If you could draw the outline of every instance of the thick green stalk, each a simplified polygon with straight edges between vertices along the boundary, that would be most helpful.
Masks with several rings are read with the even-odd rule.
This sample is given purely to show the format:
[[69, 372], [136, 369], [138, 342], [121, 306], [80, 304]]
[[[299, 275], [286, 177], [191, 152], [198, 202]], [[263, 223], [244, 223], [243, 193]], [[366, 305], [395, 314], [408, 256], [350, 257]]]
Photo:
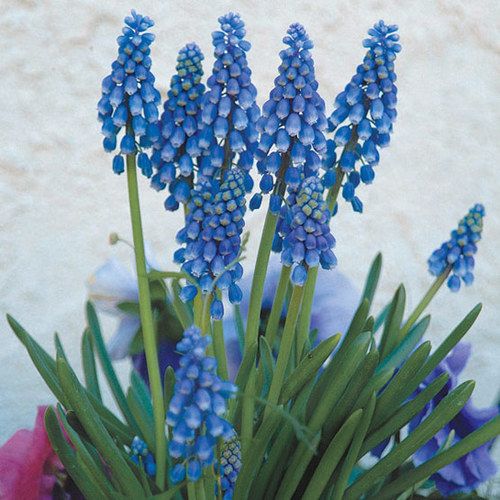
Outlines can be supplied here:
[[224, 380], [228, 380], [227, 360], [224, 341], [223, 328], [223, 322], [218, 320], [213, 322], [213, 345], [215, 357], [217, 361], [218, 366], [217, 370], [220, 377]]
[[314, 295], [318, 272], [318, 265], [312, 268], [309, 268], [306, 282], [304, 286], [304, 294], [297, 329], [297, 350], [296, 354], [297, 358], [297, 363], [301, 361], [302, 353], [308, 339], [310, 330], [310, 321], [312, 310]]
[[282, 337], [278, 354], [277, 361], [270, 388], [267, 402], [269, 403], [265, 410], [264, 421], [269, 412], [269, 408], [278, 403], [279, 398], [283, 384], [287, 367], [289, 363], [296, 330], [297, 322], [303, 295], [304, 287], [294, 285]]
[[166, 458], [165, 417], [165, 411], [157, 350], [156, 336], [151, 305], [149, 282], [147, 274], [138, 188], [136, 168], [136, 158], [134, 154], [126, 156], [129, 201], [134, 245], [139, 294], [139, 306], [142, 332], [152, 397], [155, 429], [156, 461], [158, 465], [156, 477], [156, 483], [160, 489], [164, 488], [165, 480]]
[[421, 300], [415, 309], [411, 314], [402, 328], [400, 334], [400, 339], [403, 339], [418, 319], [434, 297], [448, 277], [451, 270], [449, 265], [442, 274], [438, 276], [427, 292]]
[[332, 214], [336, 203], [340, 189], [345, 173], [340, 167], [336, 167], [336, 181], [334, 185], [330, 189], [327, 196], [327, 200], [328, 208]]
[[247, 324], [245, 340], [245, 352], [257, 344], [263, 293], [266, 274], [278, 217], [279, 216], [268, 210], [265, 221], [256, 261], [251, 290], [249, 307], [247, 319]]
[[276, 337], [282, 312], [290, 276], [291, 272], [291, 266], [282, 266], [282, 268], [278, 285], [274, 298], [270, 314], [267, 323], [265, 334], [266, 339], [270, 347], [272, 348]]

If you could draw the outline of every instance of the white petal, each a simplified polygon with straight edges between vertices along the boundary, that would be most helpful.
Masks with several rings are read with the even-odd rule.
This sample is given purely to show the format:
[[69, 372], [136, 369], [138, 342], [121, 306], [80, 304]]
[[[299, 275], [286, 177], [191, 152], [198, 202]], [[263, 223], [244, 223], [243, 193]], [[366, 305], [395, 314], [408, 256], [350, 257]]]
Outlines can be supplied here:
[[140, 320], [138, 317], [126, 314], [120, 322], [116, 332], [108, 343], [107, 348], [108, 353], [111, 359], [116, 361], [125, 358], [128, 354], [131, 343], [140, 327]]

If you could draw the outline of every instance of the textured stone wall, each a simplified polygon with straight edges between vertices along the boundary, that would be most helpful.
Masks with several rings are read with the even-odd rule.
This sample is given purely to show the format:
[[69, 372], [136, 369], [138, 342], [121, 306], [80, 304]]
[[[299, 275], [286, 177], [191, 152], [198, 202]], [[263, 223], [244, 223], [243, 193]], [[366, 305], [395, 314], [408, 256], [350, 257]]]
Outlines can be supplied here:
[[[164, 96], [178, 50], [186, 41], [197, 41], [207, 56], [205, 67], [208, 72], [212, 61], [210, 32], [217, 27], [217, 16], [231, 9], [240, 11], [247, 24], [248, 38], [253, 45], [249, 58], [261, 105], [275, 77], [282, 37], [289, 23], [297, 20], [304, 23], [315, 43], [314, 53], [320, 90], [331, 112], [334, 96], [342, 89], [365, 54], [360, 44], [367, 28], [380, 18], [399, 24], [404, 49], [398, 59], [399, 115], [391, 147], [383, 152], [375, 183], [359, 190], [365, 205], [365, 215], [354, 214], [344, 205], [333, 226], [340, 269], [360, 287], [370, 260], [379, 249], [385, 257], [378, 307], [384, 304], [400, 281], [407, 285], [409, 306], [414, 306], [432, 281], [426, 270], [426, 258], [474, 202], [483, 201], [488, 213], [477, 261], [476, 284], [454, 296], [444, 288], [429, 310], [435, 314], [428, 336], [437, 343], [480, 300], [485, 307], [468, 339], [474, 343], [473, 356], [464, 375], [478, 379], [474, 400], [481, 404], [491, 403], [496, 396], [500, 374], [499, 332], [500, 316], [500, 261], [498, 250], [500, 231], [500, 199], [498, 83], [497, 2], [364, 0], [306, 1], [135, 1], [135, 5], [124, 1], [2, 0], [0, 22], [1, 111], [0, 123], [0, 312], [10, 312], [50, 350], [54, 331], [58, 331], [72, 360], [78, 365], [79, 338], [84, 322], [85, 279], [105, 258], [114, 255], [131, 263], [129, 249], [108, 246], [107, 238], [111, 230], [130, 237], [124, 178], [111, 174], [111, 157], [102, 153], [95, 111], [101, 81], [116, 53], [115, 37], [130, 6], [155, 18], [157, 39], [153, 48], [153, 69]], [[36, 406], [53, 400], [3, 318], [0, 322], [0, 444], [18, 427], [32, 424]], [[144, 180], [141, 186], [146, 237], [166, 260], [170, 258], [180, 218], [163, 212], [163, 195], [151, 191]], [[254, 213], [247, 222], [251, 232], [250, 254], [246, 264], [251, 270], [262, 218]], [[112, 333], [113, 323], [105, 322], [106, 335]], [[124, 376], [128, 366], [120, 365]]]

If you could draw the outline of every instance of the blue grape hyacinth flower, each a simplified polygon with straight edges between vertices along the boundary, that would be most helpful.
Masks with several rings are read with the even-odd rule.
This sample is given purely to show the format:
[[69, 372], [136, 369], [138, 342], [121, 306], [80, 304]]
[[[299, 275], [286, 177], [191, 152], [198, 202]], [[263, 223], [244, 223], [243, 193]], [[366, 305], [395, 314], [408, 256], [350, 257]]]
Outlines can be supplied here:
[[[330, 132], [335, 132], [334, 139], [329, 141], [325, 164], [327, 175], [331, 182], [335, 181], [337, 167], [346, 175], [342, 188], [343, 198], [350, 203], [355, 211], [362, 212], [363, 206], [361, 201], [356, 195], [356, 189], [360, 183], [371, 184], [375, 176], [374, 168], [379, 162], [379, 149], [388, 146], [396, 117], [397, 92], [394, 62], [401, 49], [396, 25], [387, 25], [381, 20], [368, 31], [370, 38], [363, 40], [363, 46], [368, 49], [362, 64], [357, 67], [355, 74], [345, 88], [335, 99], [335, 110], [328, 120]], [[337, 155], [336, 148], [343, 148]]]
[[142, 148], [150, 147], [159, 137], [158, 116], [158, 106], [161, 99], [160, 94], [155, 87], [155, 78], [151, 71], [150, 46], [155, 38], [153, 34], [146, 31], [155, 24], [149, 17], [141, 15], [132, 10], [131, 15], [126, 17], [124, 21], [126, 25], [117, 40], [119, 46], [117, 59], [112, 63], [112, 72], [102, 81], [102, 96], [98, 103], [98, 119], [102, 122], [103, 146], [106, 151], [111, 152], [117, 148], [120, 132], [125, 129], [118, 147], [120, 152], [113, 158], [113, 171], [119, 175], [125, 170], [123, 155], [138, 153], [137, 164], [147, 178], [152, 175], [151, 161]]
[[[255, 123], [261, 114], [256, 102], [257, 90], [251, 80], [251, 71], [248, 65], [246, 54], [252, 46], [245, 38], [246, 32], [245, 25], [239, 14], [231, 12], [219, 18], [220, 30], [212, 33], [215, 61], [212, 72], [207, 81], [207, 90], [202, 99], [199, 126], [198, 145], [204, 153], [199, 166], [201, 175], [212, 177], [221, 167], [228, 168], [235, 162], [243, 171], [248, 172], [253, 164], [253, 154], [259, 138]], [[251, 190], [251, 177], [246, 175], [247, 190]]]
[[180, 203], [187, 204], [189, 197], [194, 173], [201, 151], [198, 145], [198, 136], [199, 118], [202, 97], [205, 91], [205, 87], [201, 81], [203, 74], [202, 61], [204, 57], [199, 47], [194, 43], [189, 43], [180, 50], [177, 58], [176, 73], [171, 80], [167, 98], [164, 104], [164, 109], [159, 122], [161, 136], [153, 145], [154, 152], [151, 159], [156, 172], [151, 181], [152, 186], [157, 190], [162, 190], [168, 185], [170, 193], [165, 202], [165, 209], [170, 210], [176, 210]]
[[235, 396], [237, 389], [234, 384], [220, 379], [216, 373], [217, 363], [214, 358], [206, 355], [206, 350], [212, 339], [208, 336], [203, 336], [197, 327], [191, 326], [184, 333], [183, 339], [177, 344], [177, 350], [181, 353], [180, 366], [176, 371], [174, 393], [170, 402], [165, 422], [172, 428], [169, 444], [169, 454], [176, 463], [170, 470], [170, 478], [175, 485], [185, 479], [195, 482], [200, 479], [204, 468], [216, 465], [214, 449], [218, 439], [231, 440], [235, 434], [231, 424], [222, 417], [227, 412], [227, 401]]
[[[185, 227], [178, 232], [177, 237], [178, 243], [185, 246], [177, 251], [174, 256], [175, 261], [182, 264], [182, 269], [190, 275], [198, 284], [203, 294], [213, 293], [215, 281], [219, 290], [226, 290], [231, 303], [241, 303], [242, 294], [237, 282], [241, 277], [243, 270], [241, 264], [236, 261], [239, 256], [242, 240], [241, 236], [245, 224], [244, 217], [246, 209], [245, 192], [245, 175], [238, 167], [225, 172], [223, 181], [220, 186], [215, 179], [200, 177], [192, 191]], [[214, 296], [211, 305], [211, 316], [215, 319], [221, 319], [223, 315], [223, 305], [221, 300]], [[185, 301], [192, 300], [198, 292], [197, 286], [189, 284], [181, 290], [181, 299]]]
[[156, 465], [155, 460], [153, 454], [149, 450], [146, 444], [142, 439], [137, 436], [135, 436], [130, 446], [131, 460], [138, 465], [142, 466], [147, 475], [151, 477], [154, 477], [156, 473]]
[[231, 500], [233, 497], [234, 488], [241, 466], [241, 446], [237, 437], [234, 437], [230, 440], [225, 442], [223, 445], [220, 459], [219, 470], [221, 478], [221, 488], [224, 500]]
[[485, 210], [483, 204], [476, 204], [471, 208], [466, 216], [460, 221], [457, 229], [451, 232], [451, 238], [434, 251], [428, 260], [428, 264], [429, 272], [435, 276], [439, 276], [449, 268], [451, 273], [448, 279], [447, 284], [451, 291], [456, 292], [459, 290], [462, 282], [466, 285], [471, 285], [474, 279], [473, 271], [475, 264], [474, 256], [477, 251], [477, 242], [481, 239], [481, 235], [483, 227], [483, 219], [485, 215]]
[[324, 187], [320, 179], [314, 176], [303, 179], [297, 193], [291, 192], [281, 209], [273, 246], [274, 251], [281, 252], [281, 261], [286, 266], [295, 266], [292, 272], [291, 279], [293, 284], [301, 286], [306, 282], [308, 268], [320, 265], [325, 269], [331, 269], [338, 263], [332, 249], [335, 245], [335, 239], [331, 233], [329, 225], [330, 215], [327, 205], [323, 198]]
[[318, 83], [315, 76], [314, 62], [311, 53], [314, 44], [301, 24], [295, 23], [290, 26], [283, 41], [288, 47], [280, 52], [281, 63], [278, 69], [279, 73], [269, 99], [263, 106], [262, 115], [257, 124], [261, 136], [256, 155], [258, 160], [257, 167], [262, 176], [260, 182], [260, 192], [255, 194], [250, 204], [251, 209], [259, 209], [262, 199], [262, 194], [271, 193], [270, 209], [274, 214], [279, 212], [286, 186], [296, 190], [304, 176], [316, 175], [322, 164], [321, 158], [326, 152], [326, 140], [323, 132], [326, 128], [325, 103], [318, 93]]

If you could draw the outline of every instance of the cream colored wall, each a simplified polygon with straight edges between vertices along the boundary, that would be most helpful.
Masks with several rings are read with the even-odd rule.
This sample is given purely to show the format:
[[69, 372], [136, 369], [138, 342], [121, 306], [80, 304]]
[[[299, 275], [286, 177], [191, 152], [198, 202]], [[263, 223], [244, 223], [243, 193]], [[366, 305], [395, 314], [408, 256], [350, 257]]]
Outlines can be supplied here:
[[[343, 207], [334, 224], [340, 268], [360, 287], [370, 259], [380, 249], [385, 256], [379, 307], [402, 280], [407, 285], [409, 305], [414, 306], [432, 281], [426, 270], [426, 258], [473, 203], [483, 201], [488, 212], [477, 261], [476, 284], [455, 296], [443, 289], [430, 309], [435, 314], [429, 336], [436, 343], [480, 300], [485, 308], [469, 337], [476, 347], [465, 374], [478, 380], [475, 398], [481, 405], [493, 401], [500, 381], [499, 325], [500, 321], [500, 259], [498, 249], [500, 233], [500, 179], [498, 137], [498, 50], [495, 20], [499, 18], [498, 2], [342, 0], [332, 1], [137, 1], [133, 4], [126, 1], [2, 0], [0, 22], [0, 312], [11, 312], [49, 350], [54, 330], [59, 332], [72, 361], [78, 364], [79, 336], [83, 327], [84, 280], [110, 254], [130, 262], [128, 249], [107, 246], [107, 236], [112, 230], [130, 236], [124, 178], [111, 174], [111, 157], [102, 152], [95, 110], [101, 81], [116, 53], [115, 39], [130, 6], [155, 19], [157, 39], [153, 47], [153, 69], [164, 96], [178, 48], [187, 41], [197, 40], [207, 56], [206, 71], [212, 63], [210, 32], [217, 27], [217, 16], [231, 9], [240, 11], [247, 24], [249, 40], [254, 44], [249, 56], [262, 105], [275, 77], [282, 37], [288, 24], [297, 20], [304, 23], [316, 45], [314, 53], [320, 90], [331, 112], [333, 101], [365, 54], [360, 44], [367, 28], [380, 18], [399, 24], [404, 49], [398, 59], [399, 115], [391, 148], [384, 150], [374, 185], [359, 189], [366, 209], [362, 217]], [[36, 406], [53, 400], [3, 318], [0, 322], [0, 443], [16, 429], [33, 423]], [[151, 191], [144, 180], [141, 184], [145, 232], [159, 253], [171, 255], [180, 218], [163, 212], [163, 195]], [[248, 225], [252, 233], [248, 266], [253, 264], [262, 214], [249, 214]], [[105, 323], [107, 334], [111, 333], [112, 323]]]

